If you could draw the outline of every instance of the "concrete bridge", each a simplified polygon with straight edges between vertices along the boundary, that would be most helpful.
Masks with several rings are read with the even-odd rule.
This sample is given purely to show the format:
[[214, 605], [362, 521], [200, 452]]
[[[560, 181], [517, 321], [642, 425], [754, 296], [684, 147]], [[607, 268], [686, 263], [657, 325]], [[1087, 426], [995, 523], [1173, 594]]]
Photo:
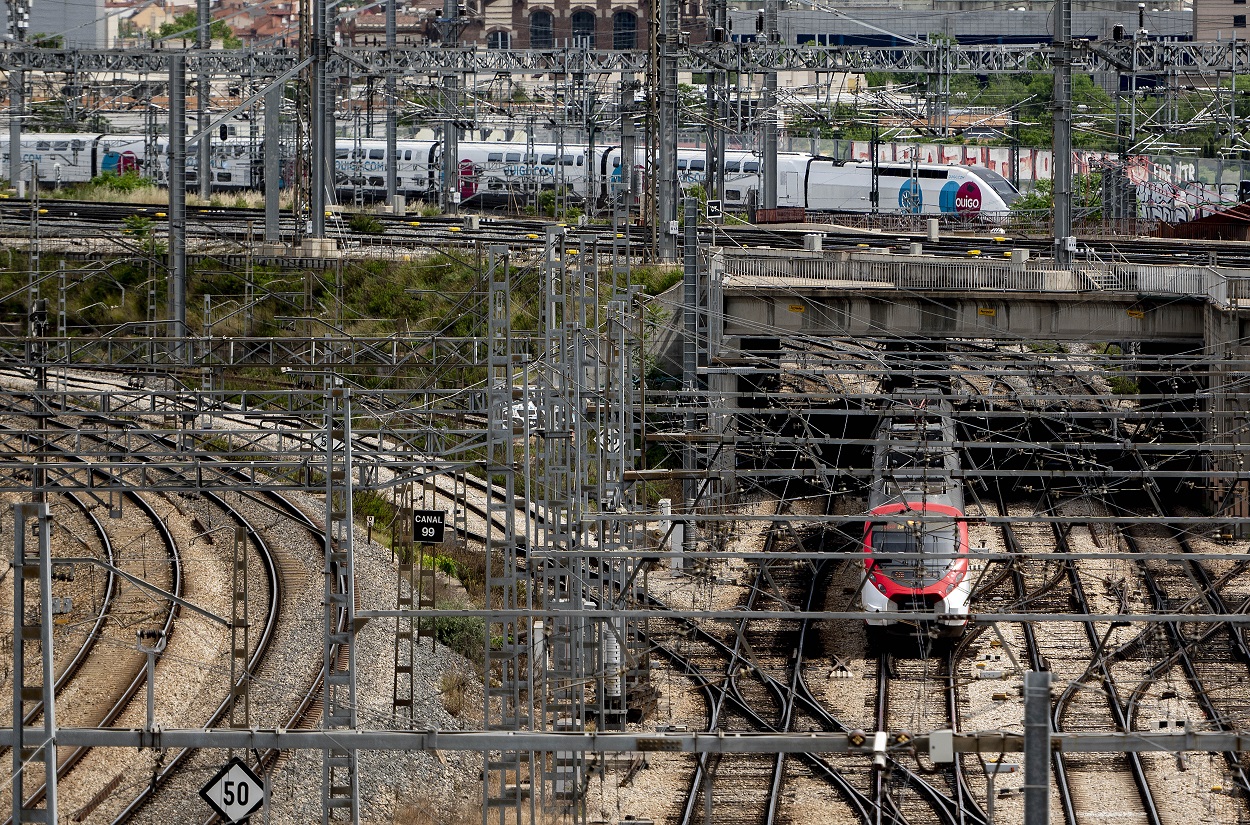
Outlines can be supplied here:
[[[955, 258], [868, 251], [815, 252], [762, 249], [709, 249], [707, 270], [694, 284], [679, 284], [660, 299], [671, 314], [650, 347], [668, 373], [701, 381], [717, 401], [707, 426], [712, 433], [725, 432], [738, 407], [739, 377], [788, 338], [933, 340], [962, 339], [1024, 344], [1034, 342], [1141, 343], [1141, 349], [1165, 358], [1171, 351], [1204, 361], [1207, 391], [1202, 406], [1209, 443], [1233, 446], [1233, 451], [1208, 458], [1213, 477], [1209, 490], [1213, 510], [1237, 520], [1239, 533], [1250, 530], [1250, 444], [1244, 444], [1235, 423], [1250, 417], [1250, 400], [1235, 390], [1250, 361], [1250, 270], [1188, 265], [1084, 264], [1070, 270], [1054, 270], [1049, 261], [1028, 261], [1016, 253]], [[699, 295], [693, 319], [682, 305], [687, 295]], [[723, 466], [733, 467], [732, 449], [722, 455]], [[688, 320], [696, 333], [691, 341], [686, 334]]]
[[[1049, 262], [980, 257], [951, 258], [866, 251], [828, 253], [753, 249], [714, 251], [710, 260], [708, 332], [713, 348], [734, 348], [736, 337], [803, 335], [842, 337], [956, 338], [1004, 341], [1169, 342], [1194, 346], [1231, 342], [1224, 336], [1243, 337], [1240, 323], [1228, 324], [1243, 317], [1241, 295], [1250, 300], [1250, 271], [1214, 267], [1101, 264], [1056, 271]], [[1220, 320], [1213, 331], [1212, 316]]]

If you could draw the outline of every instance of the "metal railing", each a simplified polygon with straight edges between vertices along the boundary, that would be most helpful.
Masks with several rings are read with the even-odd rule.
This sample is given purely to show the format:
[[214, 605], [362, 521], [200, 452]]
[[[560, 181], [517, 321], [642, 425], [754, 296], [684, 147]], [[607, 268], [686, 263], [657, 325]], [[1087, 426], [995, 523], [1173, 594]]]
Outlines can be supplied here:
[[985, 258], [955, 259], [897, 254], [882, 251], [825, 253], [755, 249], [747, 251], [724, 249], [719, 254], [725, 289], [774, 285], [793, 287], [835, 285], [841, 288], [890, 288], [910, 290], [1058, 292], [1100, 291], [1182, 296], [1220, 301], [1250, 297], [1250, 271], [1203, 266], [1157, 265], [1111, 262], [1085, 262], [1070, 271], [1055, 269], [1049, 261], [1027, 262]]

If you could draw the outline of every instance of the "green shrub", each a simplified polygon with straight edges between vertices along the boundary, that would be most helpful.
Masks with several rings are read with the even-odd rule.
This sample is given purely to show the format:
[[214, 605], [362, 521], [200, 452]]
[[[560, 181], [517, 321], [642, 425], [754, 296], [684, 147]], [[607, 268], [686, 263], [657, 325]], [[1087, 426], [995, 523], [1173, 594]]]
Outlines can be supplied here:
[[458, 653], [480, 668], [484, 659], [485, 625], [483, 619], [479, 617], [444, 616], [434, 619], [435, 638], [450, 649]]
[[385, 225], [376, 217], [366, 213], [355, 213], [348, 219], [348, 226], [355, 232], [362, 234], [379, 235], [385, 233]]
[[1116, 375], [1108, 378], [1111, 391], [1113, 394], [1122, 395], [1134, 395], [1139, 394], [1140, 388], [1138, 382], [1124, 376]]
[[128, 171], [120, 175], [112, 172], [105, 172], [95, 177], [90, 181], [90, 185], [97, 186], [112, 191], [126, 193], [132, 192], [140, 188], [154, 185], [151, 180], [134, 171]]

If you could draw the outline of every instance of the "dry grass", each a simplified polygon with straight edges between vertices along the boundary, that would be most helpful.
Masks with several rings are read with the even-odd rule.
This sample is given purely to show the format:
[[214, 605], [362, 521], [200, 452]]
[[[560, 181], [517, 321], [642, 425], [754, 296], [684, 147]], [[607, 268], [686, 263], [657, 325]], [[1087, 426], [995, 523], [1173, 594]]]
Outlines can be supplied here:
[[453, 717], [460, 718], [465, 711], [468, 700], [468, 694], [471, 682], [469, 674], [458, 670], [446, 671], [442, 676], [440, 684], [440, 689], [443, 706]]

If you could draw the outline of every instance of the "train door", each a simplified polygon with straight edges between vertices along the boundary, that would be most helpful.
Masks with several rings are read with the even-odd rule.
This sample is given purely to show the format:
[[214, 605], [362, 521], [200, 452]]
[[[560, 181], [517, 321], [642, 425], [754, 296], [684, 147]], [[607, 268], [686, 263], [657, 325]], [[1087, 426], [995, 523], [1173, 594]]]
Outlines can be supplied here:
[[459, 172], [460, 176], [459, 187], [460, 196], [462, 201], [466, 200], [476, 195], [477, 189], [476, 170], [473, 161], [469, 159], [462, 159], [459, 163]]

